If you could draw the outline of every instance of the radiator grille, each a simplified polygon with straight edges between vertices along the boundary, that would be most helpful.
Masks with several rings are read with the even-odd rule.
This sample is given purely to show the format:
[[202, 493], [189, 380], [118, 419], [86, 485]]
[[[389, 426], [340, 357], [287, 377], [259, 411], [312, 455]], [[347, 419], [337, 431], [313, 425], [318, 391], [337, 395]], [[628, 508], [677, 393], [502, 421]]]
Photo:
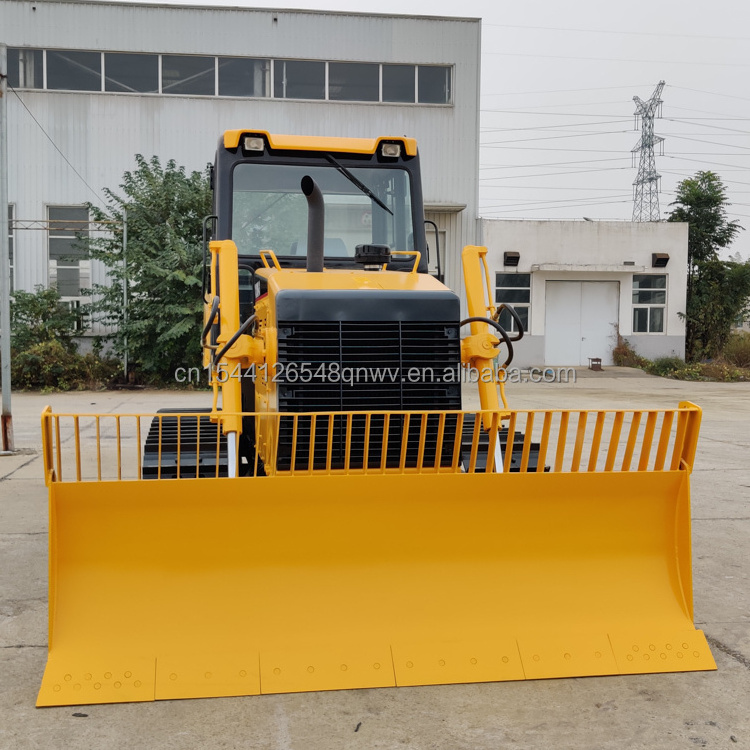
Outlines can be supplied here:
[[[459, 329], [457, 322], [365, 321], [278, 322], [278, 408], [280, 412], [347, 411], [452, 410], [461, 408], [459, 373], [460, 361]], [[366, 450], [369, 465], [379, 465], [386, 422], [383, 415], [372, 415], [370, 445], [365, 447], [365, 417], [355, 417], [349, 427], [344, 419], [332, 418], [314, 426], [314, 467], [324, 466], [328, 442], [332, 441], [334, 467], [344, 464], [349, 429], [349, 466], [363, 467]], [[388, 421], [387, 466], [399, 465], [405, 449], [407, 465], [416, 465], [420, 460], [434, 464], [439, 439], [437, 418], [406, 426], [402, 416]], [[298, 421], [295, 466], [309, 465], [312, 420], [306, 419]], [[278, 469], [290, 468], [291, 460], [291, 420], [282, 420], [278, 456]], [[453, 452], [453, 439], [444, 441], [441, 450], [441, 462], [451, 463]]]

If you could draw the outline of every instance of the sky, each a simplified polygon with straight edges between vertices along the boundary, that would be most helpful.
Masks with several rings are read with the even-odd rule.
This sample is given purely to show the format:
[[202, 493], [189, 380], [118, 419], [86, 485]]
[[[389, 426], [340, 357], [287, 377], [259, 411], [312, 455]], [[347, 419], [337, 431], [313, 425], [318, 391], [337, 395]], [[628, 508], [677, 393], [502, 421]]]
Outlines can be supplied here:
[[638, 165], [631, 152], [641, 136], [636, 128], [634, 95], [648, 101], [660, 80], [665, 81], [660, 119], [655, 120], [655, 134], [665, 139], [656, 150], [656, 168], [661, 176], [660, 215], [667, 215], [679, 181], [703, 170], [716, 172], [725, 184], [731, 205], [727, 214], [747, 228], [729, 250], [750, 258], [750, 4], [745, 0], [714, 0], [710, 3], [678, 3], [674, 0], [633, 0], [615, 3], [610, 0], [528, 0], [512, 3], [483, 0], [377, 0], [317, 0], [212, 2], [183, 0], [175, 4], [212, 5], [472, 17], [482, 19], [482, 57], [480, 159], [480, 216], [519, 219], [632, 219], [634, 182]]

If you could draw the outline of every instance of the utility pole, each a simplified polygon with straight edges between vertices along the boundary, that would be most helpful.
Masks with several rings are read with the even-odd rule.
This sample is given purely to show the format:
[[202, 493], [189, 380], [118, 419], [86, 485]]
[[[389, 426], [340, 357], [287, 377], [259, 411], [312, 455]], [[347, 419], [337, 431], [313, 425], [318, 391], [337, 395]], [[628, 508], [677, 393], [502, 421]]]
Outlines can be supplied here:
[[632, 151], [634, 160], [636, 152], [640, 152], [638, 172], [634, 185], [634, 203], [632, 220], [636, 222], [659, 221], [660, 217], [658, 196], [660, 175], [656, 171], [655, 163], [654, 146], [665, 140], [661, 137], [654, 135], [654, 118], [660, 116], [662, 101], [660, 97], [665, 84], [664, 80], [660, 81], [650, 99], [645, 102], [635, 95], [633, 99], [636, 104], [636, 129], [639, 116], [641, 120], [641, 138]]
[[[122, 231], [123, 272], [123, 327], [127, 332], [128, 312], [128, 283], [127, 260], [127, 236], [128, 232], [127, 215], [127, 210], [123, 208]], [[123, 364], [124, 374], [124, 381], [126, 385], [129, 383], [128, 376], [129, 363], [128, 358], [128, 344], [127, 333], [125, 333], [124, 338]]]
[[0, 344], [2, 404], [1, 424], [2, 442], [2, 453], [14, 452], [14, 443], [11, 406], [10, 324], [10, 283], [8, 201], [8, 156], [7, 133], [7, 47], [0, 43], [0, 333], [1, 339]]

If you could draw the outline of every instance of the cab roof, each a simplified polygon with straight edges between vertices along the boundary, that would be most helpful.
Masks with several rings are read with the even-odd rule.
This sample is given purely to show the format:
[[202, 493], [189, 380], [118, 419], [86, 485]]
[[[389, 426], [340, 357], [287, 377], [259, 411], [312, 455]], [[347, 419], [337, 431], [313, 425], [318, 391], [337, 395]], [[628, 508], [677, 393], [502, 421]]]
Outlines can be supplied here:
[[243, 135], [261, 135], [265, 137], [270, 147], [274, 149], [369, 154], [375, 154], [381, 142], [401, 142], [407, 155], [414, 156], [418, 153], [416, 139], [402, 136], [367, 138], [353, 138], [318, 136], [303, 136], [274, 134], [261, 130], [238, 129], [224, 131], [224, 148], [229, 149], [237, 148]]

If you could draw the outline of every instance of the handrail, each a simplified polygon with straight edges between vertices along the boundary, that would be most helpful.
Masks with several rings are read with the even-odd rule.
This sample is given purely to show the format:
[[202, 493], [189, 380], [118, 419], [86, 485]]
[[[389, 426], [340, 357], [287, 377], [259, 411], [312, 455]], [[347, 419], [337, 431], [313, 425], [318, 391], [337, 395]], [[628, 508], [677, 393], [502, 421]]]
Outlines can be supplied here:
[[270, 249], [260, 249], [259, 254], [261, 260], [266, 268], [270, 269], [271, 267], [269, 264], [268, 259], [270, 259], [273, 265], [276, 270], [282, 270], [277, 257], [274, 251]]
[[410, 273], [416, 273], [421, 259], [421, 252], [415, 250], [409, 251], [405, 251], [391, 250], [391, 255], [398, 255], [415, 256], [415, 262]]
[[[386, 411], [287, 413], [222, 413], [224, 418], [254, 418], [256, 451], [244, 457], [246, 467], [264, 465], [266, 475], [302, 474], [334, 474], [484, 473], [496, 460], [495, 445], [502, 444], [503, 475], [509, 471], [543, 475], [547, 473], [603, 474], [692, 471], [701, 418], [701, 408], [683, 401], [677, 409], [615, 409], [480, 411]], [[49, 484], [64, 481], [110, 481], [140, 479], [148, 456], [160, 475], [177, 461], [181, 480], [195, 478], [197, 467], [207, 461], [210, 466], [200, 476], [220, 476], [219, 461], [226, 458], [226, 446], [220, 423], [211, 422], [209, 410], [139, 414], [55, 414], [47, 407], [42, 414], [44, 477]], [[152, 428], [144, 449], [141, 439]]]

